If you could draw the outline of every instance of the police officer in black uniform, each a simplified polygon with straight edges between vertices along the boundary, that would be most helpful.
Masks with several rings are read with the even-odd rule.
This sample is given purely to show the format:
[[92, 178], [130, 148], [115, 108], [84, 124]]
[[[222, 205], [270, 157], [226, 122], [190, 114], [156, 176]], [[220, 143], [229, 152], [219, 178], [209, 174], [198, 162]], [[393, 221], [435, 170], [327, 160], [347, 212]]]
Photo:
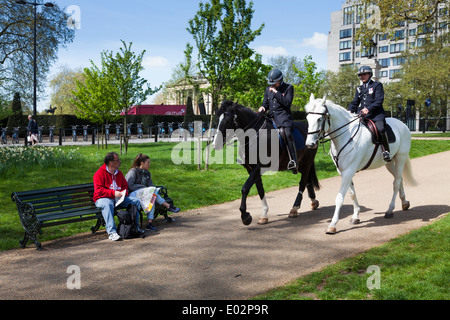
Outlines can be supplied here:
[[383, 108], [384, 96], [384, 92], [383, 85], [379, 82], [374, 81], [371, 79], [373, 76], [373, 70], [368, 66], [361, 66], [358, 70], [358, 74], [363, 84], [357, 87], [355, 96], [349, 107], [350, 112], [364, 115], [368, 119], [372, 120], [375, 124], [381, 138], [383, 150], [383, 158], [386, 162], [391, 161], [391, 159], [388, 138], [385, 129], [385, 113]]
[[276, 126], [279, 130], [284, 130], [290, 159], [287, 168], [289, 170], [293, 170], [293, 173], [297, 173], [297, 162], [295, 142], [292, 132], [293, 120], [291, 113], [291, 106], [294, 95], [294, 89], [292, 85], [283, 82], [283, 75], [280, 70], [275, 68], [268, 75], [268, 86], [265, 91], [264, 98], [262, 106], [259, 110], [259, 112], [264, 112], [269, 111], [269, 116], [273, 119]]

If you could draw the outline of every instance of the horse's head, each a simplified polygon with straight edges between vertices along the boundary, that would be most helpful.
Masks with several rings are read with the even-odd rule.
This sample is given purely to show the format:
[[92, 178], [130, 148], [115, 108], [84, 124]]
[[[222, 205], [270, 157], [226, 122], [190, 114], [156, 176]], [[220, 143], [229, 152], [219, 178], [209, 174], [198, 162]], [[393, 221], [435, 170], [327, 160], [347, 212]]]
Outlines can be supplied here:
[[306, 147], [313, 149], [317, 148], [318, 146], [319, 139], [323, 137], [329, 128], [329, 119], [330, 115], [326, 106], [326, 96], [322, 99], [316, 99], [312, 93], [311, 95], [309, 103], [305, 106], [305, 110], [307, 114], [308, 128], [308, 134], [306, 142]]
[[221, 150], [225, 144], [232, 138], [232, 135], [230, 134], [227, 135], [227, 130], [232, 129], [236, 129], [236, 120], [237, 116], [235, 112], [236, 104], [228, 100], [224, 100], [221, 105], [216, 114], [218, 121], [218, 126], [216, 136], [215, 134], [213, 145], [216, 150]]

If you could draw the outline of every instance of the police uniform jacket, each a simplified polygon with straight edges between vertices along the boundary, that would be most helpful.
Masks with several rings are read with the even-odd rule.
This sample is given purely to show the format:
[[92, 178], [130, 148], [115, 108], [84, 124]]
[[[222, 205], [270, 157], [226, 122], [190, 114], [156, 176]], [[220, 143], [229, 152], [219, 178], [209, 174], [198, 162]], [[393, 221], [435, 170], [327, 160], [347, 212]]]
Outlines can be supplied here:
[[269, 116], [273, 117], [275, 124], [278, 128], [281, 127], [292, 127], [293, 119], [291, 113], [291, 106], [293, 99], [294, 93], [294, 89], [292, 85], [283, 82], [279, 88], [277, 89], [278, 93], [270, 92], [270, 86], [266, 88], [262, 105], [265, 109], [269, 111]]
[[381, 121], [385, 120], [385, 112], [383, 108], [384, 96], [384, 92], [383, 85], [379, 82], [369, 80], [366, 87], [363, 83], [363, 85], [357, 87], [356, 93], [354, 98], [349, 107], [349, 111], [359, 114], [362, 109], [366, 108], [369, 110], [369, 114], [365, 117], [374, 121]]

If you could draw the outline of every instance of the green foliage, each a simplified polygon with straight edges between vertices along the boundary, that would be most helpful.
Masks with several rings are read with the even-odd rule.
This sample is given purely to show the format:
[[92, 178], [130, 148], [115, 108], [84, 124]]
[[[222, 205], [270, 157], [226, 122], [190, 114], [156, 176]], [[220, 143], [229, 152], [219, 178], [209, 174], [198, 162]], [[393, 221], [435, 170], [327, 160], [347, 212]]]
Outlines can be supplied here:
[[302, 80], [298, 85], [294, 84], [294, 91], [295, 93], [293, 103], [293, 110], [304, 110], [304, 106], [309, 102], [311, 94], [312, 92], [317, 97], [321, 86], [324, 81], [324, 71], [316, 72], [317, 67], [315, 62], [312, 60], [312, 56], [306, 56], [303, 60], [303, 67], [299, 68], [294, 65], [293, 68], [297, 75], [297, 77]]
[[245, 106], [250, 108], [257, 109], [262, 105], [263, 95], [265, 89], [267, 85], [267, 75], [270, 71], [272, 67], [268, 65], [263, 65], [261, 55], [255, 53], [255, 58], [249, 58], [242, 60], [236, 68], [230, 72], [230, 82], [226, 88], [223, 91], [225, 98], [236, 101]]
[[[207, 3], [200, 3], [198, 11], [194, 18], [189, 21], [189, 26], [186, 30], [193, 36], [198, 52], [198, 67], [201, 73], [209, 82], [211, 86], [206, 90], [212, 95], [213, 103], [213, 110], [215, 110], [222, 96], [222, 91], [231, 85], [231, 76], [234, 69], [244, 60], [249, 58], [254, 54], [253, 50], [249, 48], [249, 44], [258, 36], [261, 34], [264, 24], [254, 31], [250, 28], [254, 12], [252, 0], [247, 7], [246, 0], [211, 0]], [[187, 50], [186, 55], [190, 57], [192, 50]]]
[[75, 164], [80, 158], [78, 151], [79, 149], [75, 149], [67, 150], [59, 148], [38, 146], [32, 147], [6, 147], [0, 148], [0, 177], [4, 178], [10, 175], [16, 174], [24, 169], [24, 164], [26, 164], [26, 168], [31, 168], [35, 167], [40, 169], [59, 168], [66, 164], [66, 166]]
[[357, 75], [357, 68], [350, 66], [341, 66], [338, 72], [327, 71], [324, 83], [320, 91], [318, 97], [322, 97], [326, 94], [328, 99], [341, 106], [346, 107], [350, 104], [354, 97], [356, 88], [360, 83], [360, 81]]

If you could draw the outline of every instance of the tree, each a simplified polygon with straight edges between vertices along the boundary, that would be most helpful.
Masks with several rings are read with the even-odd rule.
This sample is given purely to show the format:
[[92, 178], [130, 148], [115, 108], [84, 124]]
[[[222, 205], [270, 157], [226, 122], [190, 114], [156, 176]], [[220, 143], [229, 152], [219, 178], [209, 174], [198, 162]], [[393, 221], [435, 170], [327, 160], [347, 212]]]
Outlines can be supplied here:
[[72, 101], [75, 97], [72, 92], [77, 89], [77, 85], [76, 80], [79, 80], [82, 84], [84, 81], [83, 75], [83, 71], [81, 68], [77, 69], [71, 69], [66, 66], [61, 68], [61, 71], [53, 77], [50, 81], [49, 85], [52, 90], [51, 97], [51, 105], [56, 108], [56, 114], [76, 114], [76, 105]]
[[[127, 115], [130, 107], [140, 104], [145, 101], [147, 97], [159, 91], [161, 87], [153, 89], [150, 88], [146, 80], [140, 77], [139, 74], [145, 68], [141, 65], [145, 54], [145, 50], [137, 56], [131, 49], [132, 41], [128, 46], [125, 41], [121, 40], [123, 45], [119, 52], [115, 54], [112, 52], [102, 52], [102, 63], [106, 70], [108, 86], [113, 101], [112, 110], [124, 114], [124, 131], [126, 132], [127, 126]], [[128, 146], [128, 137], [126, 133], [124, 137], [125, 145], [125, 152], [127, 152]]]
[[284, 80], [286, 83], [298, 85], [300, 84], [302, 80], [294, 69], [295, 66], [298, 69], [303, 69], [303, 61], [298, 58], [294, 56], [286, 56], [281, 55], [272, 57], [268, 60], [268, 64], [282, 71], [284, 78]]
[[361, 40], [364, 45], [368, 46], [377, 34], [388, 34], [391, 38], [395, 39], [395, 32], [404, 21], [417, 22], [420, 26], [424, 26], [428, 25], [437, 27], [441, 23], [448, 25], [450, 18], [448, 12], [450, 4], [449, 0], [352, 0], [352, 4], [356, 5], [356, 10], [351, 14], [355, 14], [360, 17], [361, 21], [360, 27], [357, 33], [357, 37]]
[[[243, 60], [248, 59], [253, 55], [254, 51], [249, 48], [249, 44], [259, 35], [264, 27], [264, 24], [254, 31], [250, 28], [254, 12], [252, 0], [247, 7], [246, 0], [210, 0], [210, 3], [200, 3], [198, 11], [194, 18], [189, 21], [189, 26], [186, 30], [193, 36], [198, 52], [198, 61], [197, 66], [204, 77], [209, 81], [210, 85], [208, 91], [211, 93], [213, 102], [213, 113], [217, 106], [225, 88], [229, 87], [231, 82], [232, 72]], [[185, 53], [189, 56], [192, 52], [192, 50]]]
[[[138, 55], [131, 51], [132, 42], [128, 45], [122, 40], [123, 46], [116, 55], [109, 51], [103, 51], [101, 54], [101, 70], [91, 61], [92, 67], [84, 69], [84, 74], [85, 82], [76, 79], [77, 86], [77, 90], [73, 92], [75, 99], [70, 100], [77, 105], [77, 115], [81, 117], [90, 119], [95, 122], [107, 121], [118, 118], [122, 113], [124, 117], [124, 130], [126, 133], [127, 123], [127, 114], [131, 106], [141, 104], [148, 96], [157, 92], [159, 88], [152, 89], [148, 87], [147, 81], [138, 75], [143, 69], [142, 62], [145, 51]], [[128, 138], [125, 133], [125, 152], [127, 152], [128, 146]]]
[[11, 108], [13, 113], [9, 116], [7, 126], [11, 128], [12, 127], [23, 126], [23, 115], [21, 99], [20, 93], [16, 92], [13, 99]]
[[[21, 92], [23, 100], [27, 102], [31, 101], [33, 89], [33, 70], [34, 32], [33, 5], [17, 5], [14, 0], [4, 0], [0, 2], [0, 79], [1, 89], [9, 93], [16, 92]], [[44, 7], [37, 12], [37, 76], [38, 91], [42, 91], [42, 84], [51, 65], [57, 58], [58, 48], [67, 44], [73, 41], [75, 34], [74, 29], [69, 28], [67, 22], [69, 16], [54, 2], [54, 8], [48, 8]]]
[[324, 71], [316, 72], [317, 67], [314, 61], [312, 61], [312, 56], [306, 56], [303, 60], [303, 68], [299, 68], [294, 65], [293, 68], [296, 73], [298, 78], [301, 79], [301, 83], [297, 85], [294, 83], [294, 92], [293, 109], [304, 110], [304, 106], [309, 102], [311, 94], [312, 92], [317, 97], [321, 86], [324, 81]]
[[241, 104], [254, 109], [258, 109], [262, 104], [265, 89], [267, 85], [267, 76], [272, 67], [268, 65], [263, 65], [261, 55], [255, 53], [255, 58], [249, 58], [242, 60], [239, 64], [230, 74], [230, 82], [223, 91], [229, 100], [237, 100]]
[[359, 77], [357, 75], [357, 68], [353, 66], [344, 65], [339, 68], [338, 72], [327, 71], [325, 79], [323, 84], [319, 92], [319, 97], [326, 95], [328, 99], [339, 105], [343, 106], [345, 108], [350, 104], [354, 97], [356, 88], [360, 83]]
[[[447, 43], [439, 42], [430, 43], [418, 49], [414, 53], [406, 54], [406, 62], [403, 66], [400, 82], [402, 86], [406, 88], [406, 92], [403, 97], [407, 99], [415, 100], [421, 114], [438, 118], [446, 116], [449, 100], [450, 80], [448, 75], [450, 74], [450, 48]], [[430, 109], [424, 103], [427, 98], [431, 100], [432, 104]]]

